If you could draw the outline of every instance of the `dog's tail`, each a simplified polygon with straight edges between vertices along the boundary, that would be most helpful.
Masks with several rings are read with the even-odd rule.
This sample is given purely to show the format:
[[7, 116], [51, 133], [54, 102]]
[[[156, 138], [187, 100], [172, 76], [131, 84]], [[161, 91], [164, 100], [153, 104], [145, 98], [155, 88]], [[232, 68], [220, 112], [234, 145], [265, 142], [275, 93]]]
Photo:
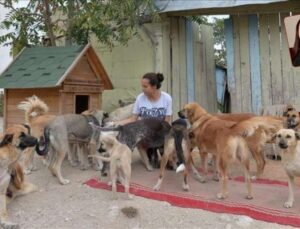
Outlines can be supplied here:
[[271, 133], [275, 132], [280, 129], [283, 128], [283, 119], [277, 117], [267, 116], [256, 116], [258, 117], [253, 117], [244, 121], [234, 124], [231, 128], [235, 130], [237, 134], [239, 134], [243, 136], [244, 137], [248, 137], [253, 135], [258, 128], [261, 128], [266, 131]]
[[[38, 155], [43, 156], [47, 154], [49, 149], [50, 139], [50, 129], [47, 127], [45, 127], [44, 132], [44, 136], [41, 136], [38, 143], [37, 144], [35, 148], [36, 151]], [[41, 150], [40, 146], [44, 146], [43, 147]]]
[[182, 144], [183, 136], [183, 132], [174, 128], [173, 131], [173, 135], [175, 144], [175, 148], [177, 153], [178, 160], [180, 164], [185, 164], [185, 160], [183, 152]]
[[32, 95], [34, 96], [29, 97], [24, 101], [22, 101], [18, 106], [17, 105], [18, 109], [26, 111], [25, 112], [25, 119], [27, 123], [30, 123], [31, 119], [34, 117], [46, 114], [49, 110], [49, 108], [46, 103], [37, 97], [38, 96]]
[[95, 123], [90, 122], [89, 123], [92, 127], [92, 128], [102, 131], [120, 131], [122, 128], [122, 126], [110, 127], [103, 127], [93, 124]]
[[87, 157], [92, 158], [96, 158], [101, 160], [105, 162], [110, 162], [112, 158], [112, 156], [108, 157], [104, 157], [99, 155], [90, 155]]

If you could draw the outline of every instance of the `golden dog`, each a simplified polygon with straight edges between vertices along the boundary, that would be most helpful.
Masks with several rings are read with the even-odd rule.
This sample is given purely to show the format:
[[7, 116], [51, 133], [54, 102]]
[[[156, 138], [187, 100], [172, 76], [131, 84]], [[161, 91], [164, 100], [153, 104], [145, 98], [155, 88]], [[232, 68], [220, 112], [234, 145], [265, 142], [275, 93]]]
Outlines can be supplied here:
[[125, 192], [127, 195], [128, 199], [131, 199], [132, 197], [129, 192], [129, 188], [131, 175], [131, 159], [132, 153], [130, 149], [127, 145], [120, 143], [114, 136], [101, 134], [100, 139], [103, 148], [110, 154], [109, 158], [98, 155], [88, 155], [92, 158], [97, 158], [110, 163], [110, 176], [112, 185], [113, 199], [116, 199], [116, 194], [117, 190], [116, 185], [117, 181], [120, 181], [125, 188]]
[[229, 164], [235, 161], [240, 162], [244, 167], [244, 174], [248, 192], [246, 198], [248, 199], [252, 199], [251, 181], [249, 171], [250, 160], [249, 159], [249, 149], [247, 143], [244, 139], [244, 137], [253, 135], [258, 128], [261, 128], [267, 131], [277, 129], [282, 125], [282, 121], [270, 118], [271, 117], [254, 117], [238, 123], [230, 121], [222, 120], [208, 113], [196, 103], [190, 103], [185, 105], [183, 109], [179, 112], [179, 116], [183, 118], [186, 117], [192, 125], [192, 130], [195, 137], [193, 141], [196, 144], [200, 151], [213, 154], [217, 159], [216, 163], [220, 173], [222, 186], [221, 187], [221, 192], [217, 194], [218, 199], [222, 199], [227, 197], [227, 187], [228, 177], [227, 172]]
[[289, 208], [293, 207], [294, 197], [294, 177], [300, 176], [300, 137], [299, 133], [298, 133], [291, 129], [282, 129], [277, 132], [275, 136], [276, 138], [276, 145], [280, 148], [282, 161], [282, 164], [288, 176], [289, 193], [288, 200], [284, 203], [284, 207]]
[[[18, 109], [26, 111], [25, 112], [25, 118], [26, 124], [27, 122], [30, 127], [31, 131], [31, 135], [37, 138], [38, 140], [44, 133], [44, 129], [46, 125], [52, 121], [55, 117], [55, 115], [50, 115], [48, 114], [49, 108], [46, 103], [41, 100], [36, 96], [33, 96], [28, 98], [27, 97], [26, 101], [22, 101], [18, 106]], [[25, 152], [24, 153], [24, 158], [23, 165], [25, 174], [29, 174], [32, 171], [36, 170], [34, 163], [34, 157], [35, 149], [33, 148], [27, 148]]]
[[18, 225], [8, 222], [7, 206], [7, 202], [11, 199], [17, 196], [26, 194], [36, 190], [36, 187], [32, 184], [24, 182], [24, 177], [23, 170], [18, 161], [23, 151], [28, 147], [32, 147], [37, 144], [37, 139], [33, 137], [28, 134], [28, 129], [21, 125], [14, 125], [6, 130], [4, 134], [0, 139], [0, 225], [4, 228], [18, 227], [16, 226]]

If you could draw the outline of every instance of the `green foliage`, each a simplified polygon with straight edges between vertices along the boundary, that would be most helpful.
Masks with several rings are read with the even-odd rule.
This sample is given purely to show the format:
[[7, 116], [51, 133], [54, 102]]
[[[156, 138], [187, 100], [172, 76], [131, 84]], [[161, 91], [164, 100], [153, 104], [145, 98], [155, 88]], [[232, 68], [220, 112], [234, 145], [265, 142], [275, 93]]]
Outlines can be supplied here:
[[[112, 47], [116, 42], [125, 45], [132, 36], [138, 35], [138, 26], [146, 21], [157, 17], [154, 5], [152, 0], [75, 0], [71, 1], [61, 0], [29, 0], [27, 6], [15, 8], [14, 6], [19, 0], [0, 0], [0, 4], [11, 10], [6, 16], [4, 21], [0, 25], [0, 29], [9, 29], [12, 31], [0, 36], [0, 44], [9, 44], [13, 45], [12, 55], [16, 54], [25, 46], [45, 44], [43, 37], [47, 38], [47, 45], [52, 46], [56, 45], [56, 37], [66, 37], [66, 44], [86, 44], [93, 34], [101, 42]], [[58, 15], [64, 15], [59, 17]]]
[[215, 61], [219, 64], [226, 65], [226, 52], [225, 39], [224, 24], [224, 20], [225, 19], [213, 17], [213, 22], [211, 23], [208, 22], [208, 18], [205, 16], [190, 16], [186, 18], [195, 22], [200, 25], [203, 24], [213, 26], [214, 49]]
[[225, 37], [224, 24], [224, 19], [220, 18], [212, 18], [215, 20], [211, 24], [213, 27], [214, 44], [215, 50], [215, 57], [216, 63], [220, 64], [225, 65], [227, 64], [226, 55]]

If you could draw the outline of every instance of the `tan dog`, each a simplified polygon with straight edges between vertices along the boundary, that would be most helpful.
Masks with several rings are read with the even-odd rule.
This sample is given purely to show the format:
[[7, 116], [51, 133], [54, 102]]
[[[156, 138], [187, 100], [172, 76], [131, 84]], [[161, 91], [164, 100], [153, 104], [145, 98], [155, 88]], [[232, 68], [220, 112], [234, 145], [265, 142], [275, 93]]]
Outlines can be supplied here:
[[286, 128], [296, 130], [294, 131], [299, 131], [300, 129], [300, 112], [296, 111], [294, 107], [290, 106], [289, 106], [284, 113], [285, 123]]
[[117, 181], [120, 181], [125, 188], [125, 192], [127, 195], [128, 199], [131, 199], [132, 197], [129, 192], [129, 188], [131, 175], [131, 159], [132, 153], [130, 149], [127, 145], [120, 143], [114, 136], [101, 134], [100, 139], [103, 148], [107, 150], [110, 155], [109, 158], [96, 155], [89, 155], [89, 157], [94, 157], [110, 163], [110, 174], [112, 185], [113, 199], [117, 199], [116, 192], [117, 192], [116, 185]]
[[276, 145], [280, 148], [282, 161], [282, 164], [288, 176], [289, 193], [288, 200], [284, 203], [284, 207], [289, 208], [293, 207], [294, 197], [294, 177], [300, 176], [300, 137], [299, 133], [298, 133], [291, 129], [282, 129], [277, 132], [276, 136]]
[[[262, 174], [264, 170], [265, 164], [265, 156], [263, 150], [266, 144], [269, 143], [273, 136], [276, 132], [275, 130], [270, 131], [262, 128], [258, 128], [253, 135], [249, 136], [245, 138], [246, 141], [250, 151], [256, 163], [257, 170], [256, 175], [252, 178], [259, 178]], [[256, 115], [249, 113], [237, 113], [235, 114], [218, 114], [215, 116], [219, 118], [219, 119], [236, 122], [240, 122], [256, 116]], [[273, 119], [277, 119], [278, 121], [282, 121], [284, 120], [280, 117], [272, 116]]]
[[[31, 131], [31, 135], [37, 138], [38, 140], [44, 133], [44, 129], [47, 124], [55, 118], [55, 115], [50, 115], [48, 114], [49, 108], [46, 103], [41, 100], [36, 96], [35, 95], [33, 96], [28, 98], [24, 101], [21, 102], [18, 106], [18, 108], [25, 111], [25, 118], [26, 124], [27, 122], [30, 127]], [[25, 174], [29, 174], [32, 171], [36, 170], [34, 163], [34, 157], [35, 149], [33, 148], [27, 148], [25, 152], [24, 153], [24, 158], [23, 165]]]
[[24, 177], [23, 170], [18, 161], [23, 151], [28, 147], [33, 147], [37, 143], [37, 139], [33, 137], [28, 134], [28, 129], [21, 125], [14, 125], [6, 130], [4, 134], [0, 139], [0, 225], [4, 228], [8, 228], [17, 227], [17, 225], [8, 222], [7, 205], [7, 201], [17, 196], [26, 194], [36, 190], [36, 187], [32, 184], [24, 182]]
[[248, 192], [246, 198], [248, 199], [252, 199], [252, 193], [250, 176], [249, 171], [250, 160], [249, 159], [249, 150], [244, 137], [253, 135], [258, 128], [262, 128], [268, 130], [275, 129], [282, 124], [282, 122], [268, 117], [254, 117], [238, 123], [229, 121], [222, 120], [208, 113], [196, 103], [188, 103], [179, 113], [180, 117], [186, 117], [192, 125], [193, 133], [195, 137], [194, 143], [196, 143], [200, 151], [213, 154], [218, 159], [216, 163], [221, 177], [221, 184], [222, 182], [221, 192], [216, 196], [220, 199], [227, 197], [228, 169], [229, 164], [235, 161], [240, 162], [244, 167], [244, 174]]

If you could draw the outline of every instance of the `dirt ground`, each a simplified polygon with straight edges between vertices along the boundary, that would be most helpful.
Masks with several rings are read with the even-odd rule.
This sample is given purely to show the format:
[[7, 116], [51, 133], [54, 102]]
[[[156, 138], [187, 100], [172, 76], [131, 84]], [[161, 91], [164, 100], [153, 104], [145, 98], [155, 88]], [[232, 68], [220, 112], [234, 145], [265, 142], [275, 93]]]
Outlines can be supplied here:
[[[36, 160], [39, 169], [26, 177], [27, 180], [38, 186], [38, 190], [26, 196], [18, 197], [9, 204], [8, 211], [11, 221], [18, 223], [23, 228], [123, 228], [213, 228], [222, 228], [226, 229], [239, 228], [292, 228], [290, 227], [268, 223], [251, 219], [250, 217], [235, 215], [215, 213], [197, 209], [191, 209], [175, 207], [166, 202], [151, 200], [136, 196], [131, 200], [126, 200], [124, 194], [117, 200], [111, 200], [111, 192], [103, 190], [90, 188], [82, 183], [87, 179], [99, 173], [93, 170], [82, 171], [77, 168], [70, 167], [66, 160], [63, 167], [63, 175], [67, 178], [71, 180], [70, 184], [63, 186], [57, 183], [57, 179], [50, 174], [47, 168], [43, 166], [40, 160]], [[131, 207], [137, 210], [135, 217], [129, 218], [121, 210], [126, 207]]]

